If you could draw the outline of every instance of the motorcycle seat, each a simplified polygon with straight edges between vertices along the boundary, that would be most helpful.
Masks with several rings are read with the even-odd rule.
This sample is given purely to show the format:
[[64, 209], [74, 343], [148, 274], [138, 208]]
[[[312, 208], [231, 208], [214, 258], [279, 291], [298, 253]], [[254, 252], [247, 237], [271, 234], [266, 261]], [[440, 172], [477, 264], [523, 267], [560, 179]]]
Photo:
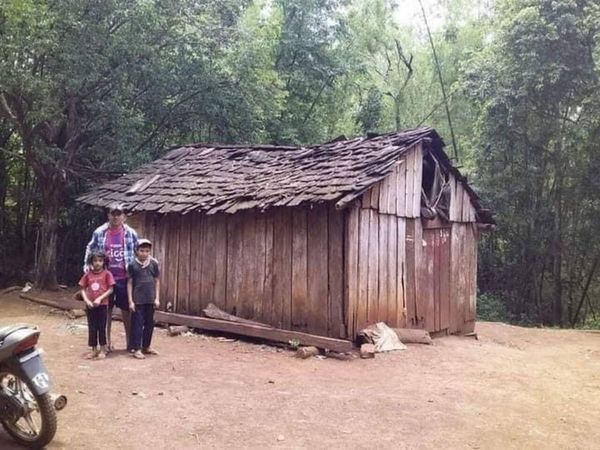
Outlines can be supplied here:
[[0, 326], [0, 340], [4, 340], [4, 338], [16, 331], [27, 328], [30, 328], [30, 326], [22, 324], [18, 324], [16, 325]]

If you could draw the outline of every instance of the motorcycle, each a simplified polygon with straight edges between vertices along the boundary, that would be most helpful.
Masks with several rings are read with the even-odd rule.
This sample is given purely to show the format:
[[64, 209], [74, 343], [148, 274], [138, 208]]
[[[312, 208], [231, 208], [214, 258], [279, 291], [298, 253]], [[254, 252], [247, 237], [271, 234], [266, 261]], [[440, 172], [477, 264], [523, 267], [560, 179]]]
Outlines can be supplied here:
[[54, 437], [57, 426], [57, 411], [63, 409], [66, 405], [67, 400], [65, 396], [50, 394], [51, 382], [47, 371], [41, 358], [41, 351], [36, 348], [40, 333], [38, 329], [27, 325], [0, 326], [0, 422], [8, 434], [21, 445], [32, 448], [41, 448], [48, 444]]

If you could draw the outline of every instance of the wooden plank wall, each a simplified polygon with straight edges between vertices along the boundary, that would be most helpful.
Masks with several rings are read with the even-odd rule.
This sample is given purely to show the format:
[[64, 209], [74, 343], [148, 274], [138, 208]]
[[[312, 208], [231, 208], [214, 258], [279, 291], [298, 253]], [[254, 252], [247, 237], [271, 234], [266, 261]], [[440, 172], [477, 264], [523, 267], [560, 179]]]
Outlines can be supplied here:
[[450, 212], [451, 222], [458, 222], [447, 226], [441, 225], [433, 229], [424, 229], [420, 217], [420, 206], [422, 175], [422, 147], [416, 146], [413, 150], [407, 152], [391, 174], [365, 193], [349, 213], [346, 227], [346, 314], [351, 335], [378, 321], [384, 321], [391, 326], [419, 328], [435, 331], [463, 332], [469, 328], [475, 317], [476, 263], [477, 241], [474, 231], [475, 212], [467, 192], [456, 178], [450, 174], [452, 197]]
[[420, 144], [410, 150], [400, 159], [390, 175], [367, 191], [361, 198], [361, 207], [375, 210], [381, 213], [395, 215], [399, 217], [412, 218], [420, 217], [421, 182], [422, 174], [422, 148]]
[[172, 302], [174, 312], [197, 315], [211, 302], [229, 313], [282, 328], [341, 338], [348, 336], [345, 324], [343, 253], [344, 231], [344, 212], [335, 210], [332, 206], [316, 206], [312, 208], [281, 208], [262, 213], [255, 211], [243, 211], [233, 215], [219, 214], [210, 216], [194, 213], [185, 215], [171, 214], [166, 215], [146, 214], [133, 220], [139, 233], [154, 242], [154, 253], [162, 267], [161, 303]]
[[422, 148], [420, 143], [406, 152], [390, 175], [367, 191], [350, 211], [347, 219], [345, 248], [346, 256], [346, 315], [348, 319], [348, 331], [352, 336], [366, 326], [381, 321], [395, 327], [416, 326], [415, 319], [418, 307], [416, 300], [417, 284], [414, 270], [409, 270], [420, 260], [421, 246], [414, 243], [421, 242], [420, 222], [414, 219], [420, 217], [421, 182], [422, 174]]
[[449, 215], [450, 222], [475, 222], [475, 209], [472, 204], [469, 195], [460, 182], [451, 174], [449, 174], [449, 181], [451, 189], [451, 197]]
[[476, 314], [477, 248], [477, 232], [475, 224], [453, 223], [451, 230], [451, 249], [450, 256], [451, 260], [450, 283], [451, 296], [449, 329], [449, 333], [473, 332]]
[[344, 315], [347, 319], [348, 331], [349, 336], [353, 336], [367, 325], [382, 321], [393, 327], [404, 327], [406, 323], [406, 284], [406, 256], [405, 247], [406, 219], [392, 215], [380, 214], [370, 208], [361, 208], [357, 202], [349, 211], [346, 222], [345, 261], [346, 282], [345, 287], [345, 311]]

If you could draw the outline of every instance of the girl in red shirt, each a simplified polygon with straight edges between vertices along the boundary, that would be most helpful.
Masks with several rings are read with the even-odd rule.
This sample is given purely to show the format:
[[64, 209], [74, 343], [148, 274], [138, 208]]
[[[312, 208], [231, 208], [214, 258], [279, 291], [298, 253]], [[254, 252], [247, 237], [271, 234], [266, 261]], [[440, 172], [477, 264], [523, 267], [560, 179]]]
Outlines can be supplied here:
[[102, 359], [106, 357], [106, 328], [108, 304], [108, 298], [112, 293], [115, 282], [112, 274], [107, 270], [108, 262], [108, 258], [104, 252], [100, 251], [95, 251], [90, 254], [87, 262], [91, 269], [84, 274], [79, 282], [79, 286], [82, 288], [81, 295], [86, 305], [86, 313], [88, 321], [88, 344], [92, 350], [87, 359]]

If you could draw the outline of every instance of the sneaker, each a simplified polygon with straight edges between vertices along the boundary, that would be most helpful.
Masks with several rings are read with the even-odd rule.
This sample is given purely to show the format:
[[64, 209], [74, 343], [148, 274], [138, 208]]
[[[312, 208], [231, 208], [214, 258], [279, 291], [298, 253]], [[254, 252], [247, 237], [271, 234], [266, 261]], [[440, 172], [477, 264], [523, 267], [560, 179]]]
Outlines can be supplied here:
[[159, 355], [159, 352], [150, 347], [143, 349], [142, 352], [147, 355]]
[[106, 357], [106, 353], [104, 351], [100, 351], [97, 356], [98, 359], [105, 359]]
[[139, 359], [145, 359], [145, 357], [143, 353], [139, 350], [136, 351], [132, 353], [132, 355], [134, 358]]

